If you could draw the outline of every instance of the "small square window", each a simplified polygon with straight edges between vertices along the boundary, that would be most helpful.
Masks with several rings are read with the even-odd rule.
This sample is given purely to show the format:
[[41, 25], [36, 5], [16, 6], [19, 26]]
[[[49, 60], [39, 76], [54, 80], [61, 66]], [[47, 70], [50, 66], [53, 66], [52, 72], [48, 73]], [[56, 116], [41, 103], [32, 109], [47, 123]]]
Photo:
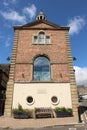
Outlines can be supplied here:
[[50, 36], [46, 36], [46, 44], [49, 44], [50, 42]]
[[36, 36], [34, 36], [34, 43], [38, 43], [38, 37]]

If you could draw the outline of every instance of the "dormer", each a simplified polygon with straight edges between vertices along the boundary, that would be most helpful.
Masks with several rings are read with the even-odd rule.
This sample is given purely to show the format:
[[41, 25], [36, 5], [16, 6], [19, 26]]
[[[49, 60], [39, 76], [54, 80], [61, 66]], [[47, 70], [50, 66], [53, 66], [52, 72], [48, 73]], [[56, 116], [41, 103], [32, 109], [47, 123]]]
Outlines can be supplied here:
[[36, 20], [46, 20], [46, 17], [43, 12], [41, 12], [36, 16]]

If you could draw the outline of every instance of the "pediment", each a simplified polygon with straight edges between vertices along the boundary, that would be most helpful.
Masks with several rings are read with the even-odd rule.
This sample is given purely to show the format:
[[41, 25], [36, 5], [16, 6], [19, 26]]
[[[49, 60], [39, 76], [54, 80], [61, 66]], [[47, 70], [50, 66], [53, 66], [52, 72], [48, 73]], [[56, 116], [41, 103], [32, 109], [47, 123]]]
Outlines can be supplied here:
[[57, 29], [62, 27], [59, 26], [54, 24], [47, 21], [36, 21], [30, 24], [27, 24], [21, 27], [26, 28], [38, 28], [39, 30], [39, 28], [52, 29]]
[[69, 27], [62, 27], [58, 25], [52, 23], [46, 20], [37, 20], [39, 21], [35, 21], [31, 23], [26, 24], [22, 26], [14, 26], [14, 29], [55, 29], [58, 30], [56, 29], [61, 30], [63, 29], [64, 30], [69, 30]]

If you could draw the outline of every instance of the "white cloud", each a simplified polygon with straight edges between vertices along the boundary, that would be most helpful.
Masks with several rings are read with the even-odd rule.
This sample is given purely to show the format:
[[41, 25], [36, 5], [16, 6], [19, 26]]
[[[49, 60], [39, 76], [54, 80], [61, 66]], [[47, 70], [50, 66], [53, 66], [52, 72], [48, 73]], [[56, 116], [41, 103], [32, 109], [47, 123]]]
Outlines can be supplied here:
[[9, 6], [9, 4], [14, 4], [18, 1], [17, 0], [13, 0], [7, 1], [8, 0], [3, 0], [3, 5], [5, 6]]
[[87, 67], [82, 68], [77, 66], [73, 67], [75, 68], [75, 73], [77, 85], [83, 85], [87, 86]]
[[[24, 24], [28, 21], [33, 19], [35, 17], [36, 13], [36, 8], [34, 4], [33, 4], [28, 7], [24, 7], [24, 9], [22, 11], [22, 15], [18, 14], [20, 13], [14, 10], [9, 9], [8, 11], [0, 11], [0, 13], [4, 18], [5, 19], [10, 20], [14, 22], [18, 22]], [[17, 0], [12, 0], [15, 1]], [[5, 2], [4, 4], [6, 4]]]
[[21, 23], [25, 23], [26, 21], [26, 20], [25, 16], [19, 15], [19, 13], [13, 10], [8, 11], [10, 12], [4, 12], [0, 11], [0, 14], [6, 19], [19, 22]]
[[10, 5], [5, 1], [3, 1], [3, 5], [6, 6]]
[[70, 35], [76, 34], [79, 33], [80, 30], [84, 27], [86, 23], [85, 19], [79, 16], [74, 17], [73, 19], [71, 19], [68, 21], [68, 25], [66, 25], [70, 27], [70, 32], [69, 30]]
[[29, 17], [31, 20], [34, 16], [35, 18], [36, 12], [36, 8], [34, 4], [30, 5], [32, 6], [26, 7], [23, 9], [24, 15], [25, 13], [28, 17], [29, 15]]

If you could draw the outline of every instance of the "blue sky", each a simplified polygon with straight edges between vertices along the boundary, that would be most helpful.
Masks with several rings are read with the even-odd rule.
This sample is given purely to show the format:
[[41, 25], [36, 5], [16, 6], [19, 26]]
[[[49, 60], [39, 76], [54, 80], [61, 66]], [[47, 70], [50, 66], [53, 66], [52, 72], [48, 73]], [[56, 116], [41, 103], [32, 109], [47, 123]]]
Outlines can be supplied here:
[[35, 16], [41, 11], [42, 11], [46, 14], [47, 18], [47, 20], [52, 22], [61, 26], [70, 26], [70, 31], [69, 31], [71, 47], [72, 51], [72, 56], [77, 58], [77, 60], [73, 63], [75, 67], [76, 72], [75, 72], [77, 84], [82, 84], [87, 85], [87, 60], [86, 56], [87, 50], [87, 0], [23, 0], [0, 0], [0, 64], [3, 63], [10, 63], [5, 59], [9, 56], [11, 56], [12, 50], [13, 41], [13, 37], [14, 33], [13, 28], [14, 25], [22, 25], [28, 23], [29, 23], [35, 20]]

